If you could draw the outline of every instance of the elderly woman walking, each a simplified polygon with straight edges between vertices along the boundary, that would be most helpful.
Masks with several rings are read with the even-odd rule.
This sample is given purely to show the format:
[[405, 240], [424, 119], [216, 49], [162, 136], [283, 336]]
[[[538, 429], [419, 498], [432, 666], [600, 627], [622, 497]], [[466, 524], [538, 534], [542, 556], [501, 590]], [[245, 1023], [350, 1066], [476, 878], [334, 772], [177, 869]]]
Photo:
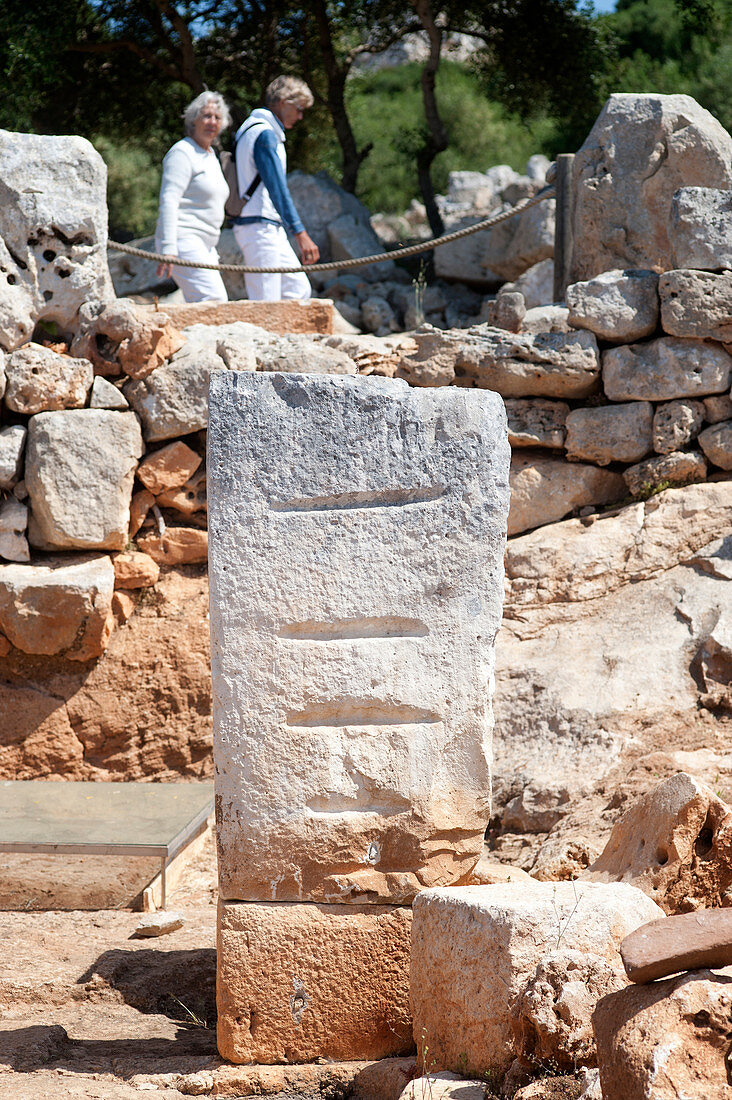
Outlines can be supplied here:
[[[164, 158], [156, 236], [156, 250], [166, 255], [199, 262], [218, 263], [217, 245], [224, 216], [224, 207], [229, 191], [213, 146], [220, 133], [230, 124], [231, 118], [227, 105], [219, 93], [204, 91], [190, 103], [183, 115], [187, 136], [173, 145]], [[186, 302], [214, 300], [226, 301], [228, 296], [220, 272], [162, 263], [156, 268], [159, 276], [172, 276], [182, 291]]]

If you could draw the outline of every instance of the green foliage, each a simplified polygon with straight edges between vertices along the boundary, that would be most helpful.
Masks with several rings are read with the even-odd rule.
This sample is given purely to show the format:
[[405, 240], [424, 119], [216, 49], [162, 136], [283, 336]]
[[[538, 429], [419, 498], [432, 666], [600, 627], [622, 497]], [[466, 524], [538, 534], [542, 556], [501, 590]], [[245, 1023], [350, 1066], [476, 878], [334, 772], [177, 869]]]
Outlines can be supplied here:
[[[370, 209], [391, 212], [404, 210], [418, 193], [414, 153], [422, 140], [422, 108], [419, 82], [421, 67], [415, 63], [352, 78], [347, 85], [347, 105], [359, 145], [373, 142], [373, 149], [360, 169], [357, 193]], [[556, 125], [548, 118], [538, 118], [527, 125], [519, 117], [484, 97], [477, 77], [463, 66], [452, 62], [443, 62], [437, 75], [437, 93], [440, 110], [450, 138], [449, 148], [437, 157], [432, 168], [437, 192], [445, 192], [449, 172], [455, 170], [484, 171], [493, 164], [507, 163], [522, 171], [529, 156], [551, 143]], [[337, 158], [334, 140], [330, 147], [323, 146], [324, 167]]]
[[106, 136], [96, 136], [91, 140], [107, 165], [108, 173], [107, 191], [109, 214], [109, 234], [113, 240], [122, 240], [149, 235], [154, 231], [157, 212], [161, 170], [159, 161], [155, 159], [142, 147], [127, 142], [116, 143]]

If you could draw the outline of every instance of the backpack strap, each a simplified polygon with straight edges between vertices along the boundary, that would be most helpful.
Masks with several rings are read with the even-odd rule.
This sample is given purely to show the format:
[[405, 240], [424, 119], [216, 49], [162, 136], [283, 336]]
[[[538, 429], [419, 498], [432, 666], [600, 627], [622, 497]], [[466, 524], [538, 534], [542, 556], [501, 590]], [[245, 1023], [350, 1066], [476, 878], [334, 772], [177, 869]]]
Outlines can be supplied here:
[[[257, 188], [261, 182], [261, 176], [258, 171], [247, 190], [241, 196], [243, 205], [245, 205], [252, 197]], [[235, 139], [232, 154], [236, 158], [236, 148], [240, 139], [249, 131], [258, 125], [266, 127], [266, 124], [262, 120], [256, 119], [240, 132]]]

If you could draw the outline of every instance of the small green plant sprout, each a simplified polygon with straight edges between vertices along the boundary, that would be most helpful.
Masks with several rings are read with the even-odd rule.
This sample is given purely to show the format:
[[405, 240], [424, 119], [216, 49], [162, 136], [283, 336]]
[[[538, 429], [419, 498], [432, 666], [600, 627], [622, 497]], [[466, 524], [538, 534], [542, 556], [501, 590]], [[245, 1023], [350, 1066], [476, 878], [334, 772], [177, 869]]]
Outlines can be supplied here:
[[427, 284], [426, 267], [425, 261], [421, 259], [418, 274], [412, 281], [415, 299], [415, 327], [419, 327], [423, 324], [425, 319], [424, 310], [424, 295]]

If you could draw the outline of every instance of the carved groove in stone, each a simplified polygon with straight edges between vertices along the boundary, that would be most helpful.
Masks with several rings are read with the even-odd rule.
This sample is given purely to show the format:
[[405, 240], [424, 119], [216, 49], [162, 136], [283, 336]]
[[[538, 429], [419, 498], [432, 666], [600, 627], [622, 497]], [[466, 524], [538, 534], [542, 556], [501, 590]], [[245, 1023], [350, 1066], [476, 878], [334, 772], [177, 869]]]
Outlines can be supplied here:
[[332, 511], [352, 509], [382, 508], [432, 502], [443, 496], [445, 492], [445, 486], [436, 485], [416, 488], [354, 492], [321, 496], [298, 498], [282, 501], [274, 501], [269, 504], [272, 511], [283, 513]]
[[289, 712], [287, 716], [287, 724], [292, 727], [336, 727], [395, 726], [437, 724], [443, 720], [435, 713], [414, 706], [398, 704], [391, 704], [375, 701], [336, 701], [315, 703], [297, 712]]
[[332, 622], [321, 622], [313, 620], [284, 624], [278, 633], [280, 637], [290, 640], [317, 641], [337, 641], [342, 640], [408, 638], [423, 637], [429, 635], [429, 629], [421, 620], [395, 616], [377, 616], [348, 619]]

